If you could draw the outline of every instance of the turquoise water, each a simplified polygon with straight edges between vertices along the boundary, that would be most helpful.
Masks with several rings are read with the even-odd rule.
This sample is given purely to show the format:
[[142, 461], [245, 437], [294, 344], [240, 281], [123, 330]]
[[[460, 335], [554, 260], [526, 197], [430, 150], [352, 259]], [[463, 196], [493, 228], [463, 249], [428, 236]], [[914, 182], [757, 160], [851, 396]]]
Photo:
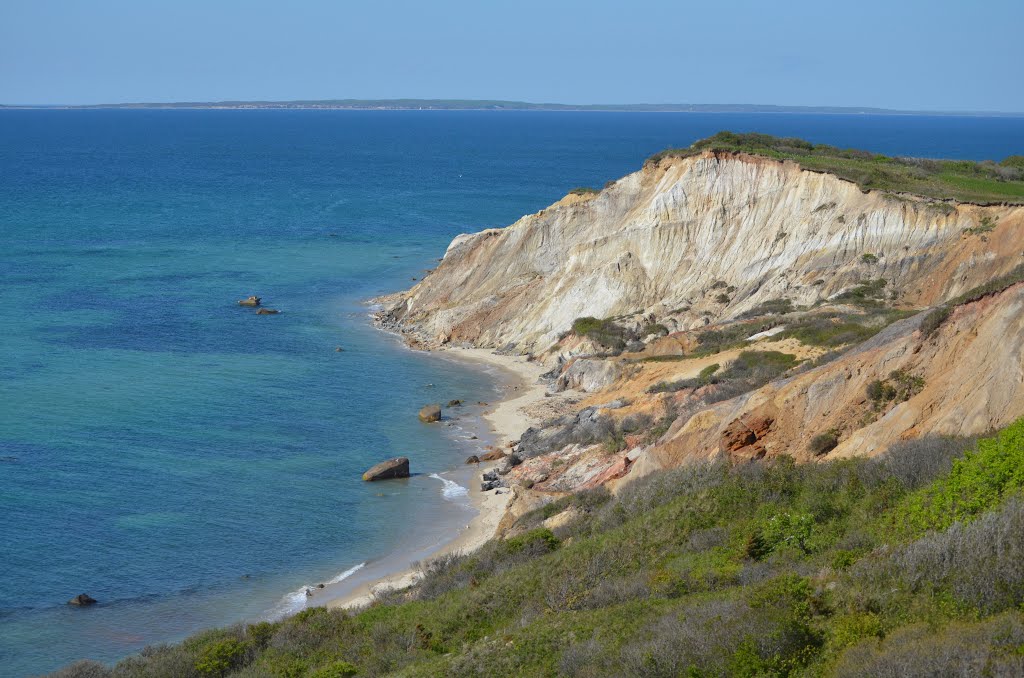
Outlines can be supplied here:
[[[176, 640], [200, 628], [280, 614], [306, 602], [289, 594], [356, 568], [428, 550], [472, 516], [466, 498], [431, 473], [468, 486], [460, 461], [486, 438], [473, 405], [448, 425], [424, 426], [414, 416], [421, 404], [458, 398], [474, 403], [497, 396], [493, 376], [407, 349], [368, 326], [365, 299], [407, 286], [432, 266], [454, 234], [509, 223], [552, 202], [576, 185], [598, 185], [638, 168], [646, 155], [725, 129], [762, 131], [891, 153], [983, 159], [1024, 152], [1024, 119], [840, 116], [552, 113], [249, 111], [2, 111], [0, 115], [0, 356], [0, 668], [13, 677], [50, 670], [81, 656], [111, 661], [151, 643]], [[362, 484], [358, 475], [374, 462], [400, 453], [412, 458], [414, 478], [385, 484]], [[258, 316], [234, 302], [257, 293], [281, 315]], [[84, 591], [102, 602], [89, 609], [70, 609], [64, 601]]]

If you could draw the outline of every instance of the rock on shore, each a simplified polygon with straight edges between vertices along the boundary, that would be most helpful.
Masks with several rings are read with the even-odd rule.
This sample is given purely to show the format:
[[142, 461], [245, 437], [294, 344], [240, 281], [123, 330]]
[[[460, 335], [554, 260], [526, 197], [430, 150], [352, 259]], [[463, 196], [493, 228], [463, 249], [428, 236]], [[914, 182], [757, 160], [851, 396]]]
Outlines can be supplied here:
[[440, 404], [432, 404], [424, 407], [420, 410], [418, 415], [420, 420], [425, 423], [428, 423], [440, 421], [442, 412]]
[[410, 476], [410, 463], [408, 458], [404, 457], [398, 457], [378, 463], [365, 472], [362, 476], [363, 481], [374, 481], [398, 478], [406, 478]]

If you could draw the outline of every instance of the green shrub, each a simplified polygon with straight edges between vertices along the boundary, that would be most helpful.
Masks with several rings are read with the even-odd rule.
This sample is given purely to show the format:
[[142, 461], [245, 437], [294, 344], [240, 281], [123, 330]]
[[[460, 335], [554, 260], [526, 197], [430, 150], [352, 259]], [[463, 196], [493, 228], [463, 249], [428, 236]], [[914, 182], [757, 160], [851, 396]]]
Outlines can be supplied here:
[[951, 309], [945, 306], [932, 309], [923, 319], [920, 326], [920, 330], [924, 338], [930, 337], [948, 318], [951, 314]]
[[839, 444], [838, 432], [831, 430], [816, 435], [809, 441], [809, 450], [814, 454], [818, 456], [826, 454], [835, 448]]
[[967, 228], [964, 232], [965, 234], [974, 235], [979, 235], [991, 232], [996, 228], [996, 222], [988, 215], [983, 215], [979, 221], [977, 226]]
[[627, 342], [636, 338], [611, 319], [599, 319], [592, 317], [583, 317], [575, 320], [572, 325], [572, 332], [578, 336], [589, 338], [597, 343], [614, 350], [620, 351], [625, 349]]
[[861, 261], [866, 264], [874, 264], [878, 262], [880, 258], [876, 255], [871, 253], [864, 253], [861, 257]]
[[642, 330], [640, 334], [641, 337], [645, 337], [654, 334], [661, 336], [669, 335], [669, 329], [664, 325], [660, 323], [648, 323]]
[[765, 301], [740, 315], [740, 319], [751, 318], [766, 315], [782, 315], [790, 313], [795, 310], [791, 300], [784, 298], [778, 298]]
[[308, 678], [350, 678], [358, 673], [357, 667], [346, 661], [339, 660], [325, 666], [323, 666], [307, 674]]
[[729, 296], [724, 293], [716, 295], [715, 300], [716, 302], [722, 304], [727, 304], [731, 301]]
[[248, 644], [232, 638], [228, 638], [208, 645], [202, 649], [195, 663], [195, 668], [204, 675], [211, 676], [225, 676], [231, 670], [239, 665], [248, 648]]
[[591, 195], [600, 193], [600, 190], [589, 187], [583, 186], [570, 189], [569, 193], [573, 195]]
[[994, 437], [978, 440], [976, 449], [954, 462], [949, 475], [907, 497], [893, 516], [893, 523], [901, 528], [921, 533], [927, 530], [946, 529], [955, 522], [969, 520], [1001, 503], [1005, 498], [1024, 487], [1024, 419], [1004, 429]]
[[699, 373], [697, 378], [702, 384], [713, 383], [713, 375], [719, 370], [720, 366], [718, 363], [714, 363], [703, 368]]
[[558, 548], [561, 541], [547, 528], [539, 528], [501, 542], [499, 551], [503, 554], [510, 555], [518, 555], [523, 554], [534, 556], [550, 552]]

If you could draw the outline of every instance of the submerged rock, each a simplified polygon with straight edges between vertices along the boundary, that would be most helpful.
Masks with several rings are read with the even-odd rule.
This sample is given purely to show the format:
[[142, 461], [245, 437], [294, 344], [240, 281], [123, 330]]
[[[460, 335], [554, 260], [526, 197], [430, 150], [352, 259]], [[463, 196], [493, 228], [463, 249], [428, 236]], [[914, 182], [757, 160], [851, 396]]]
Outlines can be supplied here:
[[468, 464], [479, 464], [480, 462], [480, 458], [476, 455], [471, 455], [466, 459], [465, 463]]
[[265, 308], [259, 308], [256, 313], [258, 315], [264, 315], [277, 314], [281, 312], [275, 309]]
[[447, 407], [453, 407], [460, 406], [462, 405], [462, 401], [458, 399], [454, 399], [449, 401], [448, 400]]
[[441, 419], [441, 406], [438, 404], [432, 404], [424, 407], [420, 410], [418, 416], [421, 421], [427, 423], [436, 422]]
[[410, 468], [409, 459], [405, 457], [398, 457], [378, 463], [365, 472], [362, 476], [363, 481], [374, 481], [398, 478], [406, 478], [410, 476], [409, 466]]
[[76, 596], [69, 600], [67, 604], [75, 606], [88, 606], [96, 604], [97, 600], [88, 595], [83, 593]]
[[255, 307], [260, 306], [261, 302], [261, 297], [253, 295], [243, 300], [239, 300], [237, 303], [241, 306]]

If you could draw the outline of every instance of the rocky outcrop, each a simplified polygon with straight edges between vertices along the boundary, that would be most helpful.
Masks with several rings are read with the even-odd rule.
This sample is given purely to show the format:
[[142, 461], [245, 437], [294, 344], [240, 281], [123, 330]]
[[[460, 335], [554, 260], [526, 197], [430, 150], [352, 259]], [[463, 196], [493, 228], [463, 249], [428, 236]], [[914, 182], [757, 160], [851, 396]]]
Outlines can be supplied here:
[[399, 478], [406, 478], [410, 476], [410, 463], [408, 458], [404, 457], [398, 457], [378, 463], [365, 472], [362, 476], [363, 481], [376, 481]]
[[[865, 280], [882, 278], [901, 304], [922, 307], [949, 298], [1017, 265], [1022, 251], [1016, 232], [1024, 222], [1024, 207], [982, 207], [864, 191], [832, 175], [802, 170], [797, 164], [759, 157], [708, 152], [698, 156], [649, 164], [587, 200], [567, 199], [504, 228], [459, 236], [451, 243], [441, 264], [413, 289], [384, 299], [380, 322], [418, 344], [430, 346], [461, 342], [526, 352], [544, 352], [581, 316], [607, 317], [625, 314], [673, 315], [672, 327], [685, 329], [736, 316], [765, 301], [784, 297], [801, 306], [827, 299]], [[985, 235], [970, 230], [983, 221], [996, 226]]]
[[418, 414], [418, 418], [425, 423], [430, 423], [440, 421], [442, 414], [442, 410], [440, 404], [432, 404], [422, 407]]
[[253, 295], [245, 299], [237, 301], [240, 306], [255, 307], [260, 306], [261, 302], [261, 297]]
[[68, 601], [67, 605], [76, 606], [90, 606], [99, 602], [87, 594], [82, 593], [77, 595]]
[[597, 392], [613, 384], [621, 375], [621, 363], [601, 359], [579, 358], [570, 362], [568, 366], [558, 377], [555, 382], [557, 391], [573, 389], [585, 392]]

